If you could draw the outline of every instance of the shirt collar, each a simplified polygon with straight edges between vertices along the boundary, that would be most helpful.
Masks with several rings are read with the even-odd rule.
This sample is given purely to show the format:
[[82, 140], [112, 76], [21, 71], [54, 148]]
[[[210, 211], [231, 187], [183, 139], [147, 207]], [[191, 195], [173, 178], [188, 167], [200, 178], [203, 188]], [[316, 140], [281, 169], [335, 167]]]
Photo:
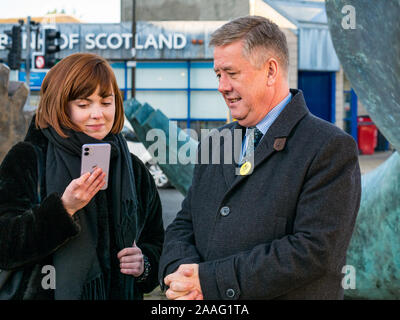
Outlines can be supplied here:
[[[266, 116], [256, 125], [257, 129], [259, 129], [265, 136], [265, 134], [276, 119], [285, 107], [291, 100], [292, 96], [292, 95], [291, 91], [281, 102], [268, 112]], [[246, 136], [247, 134], [247, 129], [246, 131]]]

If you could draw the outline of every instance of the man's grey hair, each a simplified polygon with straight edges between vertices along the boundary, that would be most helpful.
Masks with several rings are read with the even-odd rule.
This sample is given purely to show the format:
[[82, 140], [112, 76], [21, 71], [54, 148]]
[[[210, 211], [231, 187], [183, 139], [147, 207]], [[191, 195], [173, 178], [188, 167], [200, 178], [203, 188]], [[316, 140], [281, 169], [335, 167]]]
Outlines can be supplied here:
[[[270, 56], [266, 52], [275, 54], [278, 61], [286, 73], [289, 65], [289, 56], [287, 43], [285, 34], [281, 31], [277, 25], [268, 19], [260, 16], [245, 16], [230, 21], [219, 28], [211, 35], [210, 46], [221, 46], [230, 44], [243, 39], [243, 53], [245, 57], [250, 58], [255, 62], [255, 67], [260, 68]], [[265, 49], [255, 55], [252, 55], [255, 51], [261, 49]]]

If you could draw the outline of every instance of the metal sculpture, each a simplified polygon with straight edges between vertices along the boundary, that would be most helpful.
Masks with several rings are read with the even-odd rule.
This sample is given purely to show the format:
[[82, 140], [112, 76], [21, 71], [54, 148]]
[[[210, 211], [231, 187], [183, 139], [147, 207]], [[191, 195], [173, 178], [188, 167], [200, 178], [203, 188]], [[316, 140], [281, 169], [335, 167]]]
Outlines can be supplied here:
[[[198, 143], [182, 130], [172, 123], [169, 120], [160, 110], [154, 110], [150, 105], [146, 103], [142, 105], [135, 99], [131, 99], [124, 102], [125, 115], [131, 124], [138, 138], [145, 146], [154, 158], [164, 159], [157, 162], [167, 176], [171, 184], [185, 196], [191, 184], [194, 166], [195, 161], [191, 161], [186, 164], [182, 164], [178, 159], [178, 154], [183, 147], [187, 150], [196, 150]], [[158, 144], [158, 149], [153, 147]], [[156, 128], [160, 131], [155, 131]]]
[[[400, 45], [397, 40], [400, 36], [400, 25], [397, 20], [400, 9], [400, 0], [384, 1], [344, 0], [326, 0], [326, 7], [329, 26], [334, 46], [346, 75], [370, 116], [379, 129], [391, 144], [399, 151], [400, 145], [400, 92], [399, 88], [400, 64]], [[345, 290], [345, 297], [350, 298], [377, 299], [400, 299], [400, 156], [396, 151], [389, 159], [373, 171], [362, 176], [362, 194], [361, 205], [354, 232], [347, 255], [347, 263], [356, 269], [356, 289]]]

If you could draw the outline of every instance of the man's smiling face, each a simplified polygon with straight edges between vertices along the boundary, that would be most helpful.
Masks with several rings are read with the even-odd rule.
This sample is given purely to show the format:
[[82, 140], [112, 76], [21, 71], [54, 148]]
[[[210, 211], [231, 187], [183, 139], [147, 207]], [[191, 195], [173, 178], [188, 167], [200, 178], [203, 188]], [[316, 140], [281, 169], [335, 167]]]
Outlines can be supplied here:
[[214, 69], [219, 80], [219, 85], [218, 90], [223, 96], [227, 105], [231, 112], [233, 118], [237, 119], [240, 125], [247, 127], [256, 125], [266, 114], [268, 105], [267, 104], [268, 100], [267, 71], [264, 67], [256, 68], [243, 54], [243, 45], [242, 41], [237, 41], [230, 44], [214, 47]]

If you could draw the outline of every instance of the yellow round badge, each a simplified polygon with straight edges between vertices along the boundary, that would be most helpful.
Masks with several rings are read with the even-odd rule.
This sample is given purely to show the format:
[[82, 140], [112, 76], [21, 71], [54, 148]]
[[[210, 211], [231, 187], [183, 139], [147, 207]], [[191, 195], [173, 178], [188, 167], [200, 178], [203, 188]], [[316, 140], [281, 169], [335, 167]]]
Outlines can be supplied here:
[[250, 171], [252, 166], [250, 162], [248, 161], [247, 161], [241, 166], [240, 171], [240, 175], [247, 175]]

